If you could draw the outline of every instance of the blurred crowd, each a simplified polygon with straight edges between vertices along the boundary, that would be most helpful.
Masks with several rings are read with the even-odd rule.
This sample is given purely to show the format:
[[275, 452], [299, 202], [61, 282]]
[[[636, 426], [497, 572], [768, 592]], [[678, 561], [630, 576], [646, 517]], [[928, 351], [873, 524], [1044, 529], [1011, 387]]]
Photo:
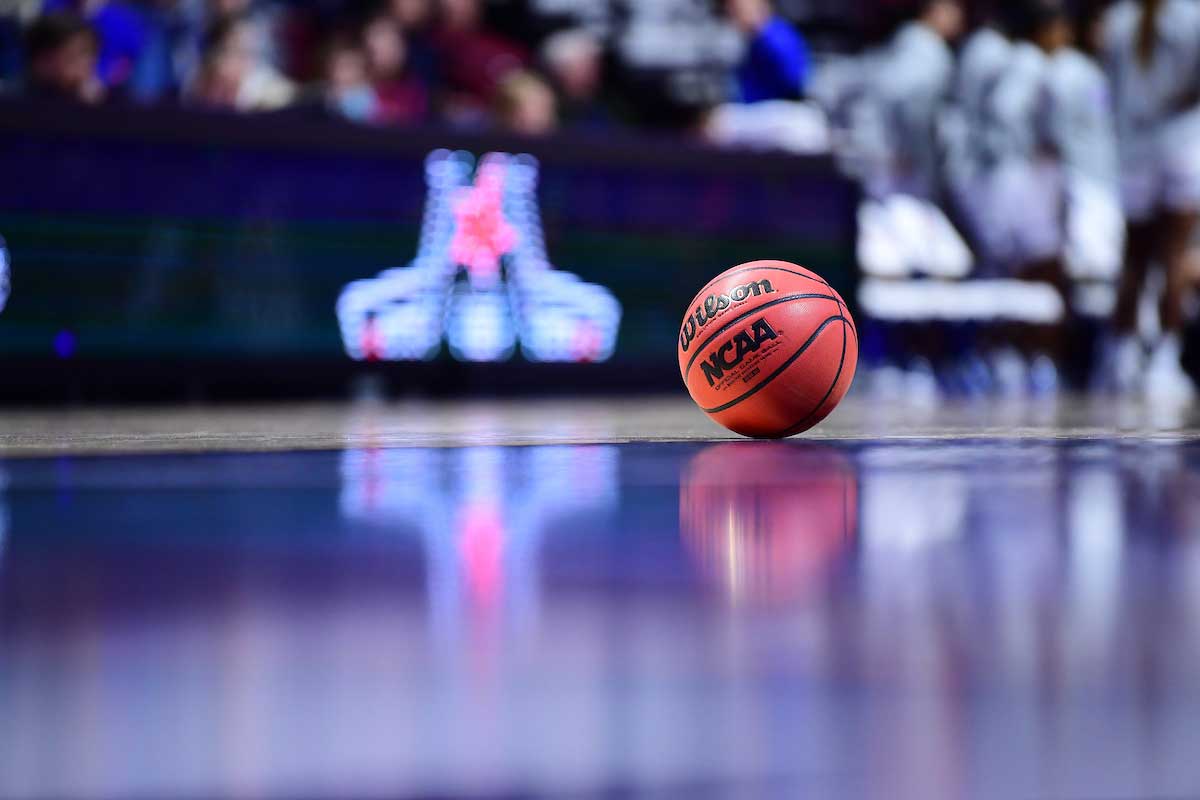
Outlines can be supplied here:
[[464, 127], [494, 126], [536, 136], [563, 126], [601, 128], [617, 123], [691, 126], [698, 108], [727, 100], [800, 99], [809, 73], [809, 57], [803, 37], [764, 0], [729, 0], [725, 3], [540, 0], [325, 0], [303, 3], [292, 0], [13, 0], [0, 4], [0, 88], [9, 93], [94, 104], [166, 104], [243, 112], [312, 111], [379, 126], [439, 122]]

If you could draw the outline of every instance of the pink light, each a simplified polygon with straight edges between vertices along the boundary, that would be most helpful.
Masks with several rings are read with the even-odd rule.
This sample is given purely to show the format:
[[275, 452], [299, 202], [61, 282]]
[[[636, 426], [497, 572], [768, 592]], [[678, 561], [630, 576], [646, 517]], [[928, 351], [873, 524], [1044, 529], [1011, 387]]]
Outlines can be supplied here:
[[371, 317], [365, 321], [361, 337], [361, 346], [364, 359], [368, 361], [377, 361], [383, 359], [386, 354], [386, 344], [379, 328], [377, 318]]
[[595, 324], [587, 320], [581, 320], [578, 325], [571, 340], [570, 351], [572, 360], [578, 362], [589, 362], [595, 360], [599, 355], [603, 347], [603, 336]]
[[504, 525], [498, 508], [491, 503], [469, 505], [461, 511], [459, 550], [463, 564], [471, 599], [476, 605], [484, 609], [495, 609], [499, 603], [503, 581]]
[[517, 241], [517, 231], [504, 216], [502, 207], [503, 189], [503, 171], [495, 166], [483, 166], [478, 172], [474, 186], [460, 190], [454, 209], [457, 224], [450, 248], [451, 260], [467, 268], [473, 284], [494, 284], [499, 278], [501, 257], [511, 252]]

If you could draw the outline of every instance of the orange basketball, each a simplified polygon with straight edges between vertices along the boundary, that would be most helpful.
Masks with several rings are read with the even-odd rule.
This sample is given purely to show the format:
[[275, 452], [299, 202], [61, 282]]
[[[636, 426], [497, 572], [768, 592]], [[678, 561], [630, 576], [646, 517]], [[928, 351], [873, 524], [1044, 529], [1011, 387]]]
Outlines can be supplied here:
[[807, 430], [825, 418], [842, 399], [854, 378], [858, 353], [857, 331], [843, 300], [825, 280], [798, 265], [779, 261], [758, 261], [731, 268], [706, 285], [691, 302], [680, 333], [678, 354], [682, 377], [693, 400], [716, 422], [744, 436], [781, 439]]

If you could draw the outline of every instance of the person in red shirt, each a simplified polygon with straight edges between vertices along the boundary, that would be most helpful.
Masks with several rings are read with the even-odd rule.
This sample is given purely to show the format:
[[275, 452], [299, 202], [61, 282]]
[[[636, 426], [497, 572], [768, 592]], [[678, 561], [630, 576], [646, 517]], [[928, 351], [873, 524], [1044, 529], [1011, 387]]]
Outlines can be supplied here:
[[402, 29], [394, 17], [387, 14], [380, 14], [369, 20], [364, 27], [362, 37], [369, 73], [378, 100], [373, 121], [383, 124], [413, 124], [427, 120], [429, 103], [428, 90], [424, 83], [408, 69], [408, 45]]
[[433, 39], [441, 73], [447, 85], [447, 95], [444, 101], [444, 113], [451, 122], [468, 123], [485, 120], [487, 109], [494, 99], [497, 87], [510, 73], [526, 68], [530, 61], [529, 52], [520, 44], [486, 30], [483, 25], [483, 10], [480, 0], [440, 0], [439, 10], [440, 18]]

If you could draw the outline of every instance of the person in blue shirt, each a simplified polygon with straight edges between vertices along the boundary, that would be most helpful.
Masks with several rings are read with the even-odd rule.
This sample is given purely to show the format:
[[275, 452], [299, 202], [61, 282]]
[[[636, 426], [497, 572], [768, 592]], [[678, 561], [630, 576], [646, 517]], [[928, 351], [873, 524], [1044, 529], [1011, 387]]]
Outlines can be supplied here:
[[768, 100], [797, 99], [803, 96], [810, 72], [810, 55], [805, 41], [789, 22], [775, 12], [770, 0], [726, 0], [726, 12], [733, 23], [747, 39], [747, 49], [736, 73], [739, 97], [742, 102], [751, 103]]
[[120, 0], [103, 0], [99, 2], [80, 2], [76, 0], [47, 0], [43, 7], [44, 13], [77, 13], [84, 17], [96, 32], [100, 47], [97, 65], [97, 76], [108, 90], [121, 90], [128, 87], [145, 49], [149, 34], [147, 22], [140, 7]]

